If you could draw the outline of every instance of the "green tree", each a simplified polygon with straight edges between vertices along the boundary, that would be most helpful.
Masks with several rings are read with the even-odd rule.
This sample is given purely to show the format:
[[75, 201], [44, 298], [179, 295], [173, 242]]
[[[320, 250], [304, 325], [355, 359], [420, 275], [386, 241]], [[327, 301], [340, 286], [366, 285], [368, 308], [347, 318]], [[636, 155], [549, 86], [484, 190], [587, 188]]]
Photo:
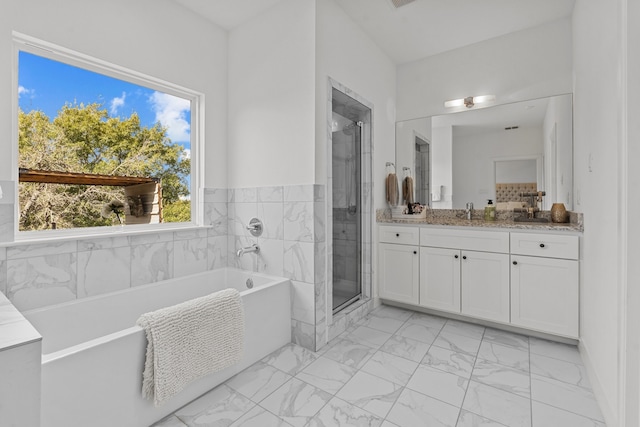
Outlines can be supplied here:
[[[183, 146], [173, 143], [166, 135], [166, 129], [159, 124], [149, 127], [141, 126], [139, 117], [135, 112], [129, 118], [112, 118], [100, 104], [66, 104], [52, 121], [41, 111], [19, 112], [19, 168], [124, 176], [152, 177], [161, 179], [164, 207], [176, 213], [165, 217], [168, 222], [176, 218], [186, 221], [190, 219], [190, 208], [180, 201], [190, 194], [186, 179], [190, 172], [190, 160], [186, 158]], [[103, 218], [101, 214], [102, 206], [114, 199], [124, 200], [124, 193], [121, 187], [25, 183], [20, 183], [20, 230], [34, 230], [50, 228], [53, 221], [60, 228], [88, 227], [114, 224], [114, 218]], [[189, 212], [188, 217], [179, 209]]]

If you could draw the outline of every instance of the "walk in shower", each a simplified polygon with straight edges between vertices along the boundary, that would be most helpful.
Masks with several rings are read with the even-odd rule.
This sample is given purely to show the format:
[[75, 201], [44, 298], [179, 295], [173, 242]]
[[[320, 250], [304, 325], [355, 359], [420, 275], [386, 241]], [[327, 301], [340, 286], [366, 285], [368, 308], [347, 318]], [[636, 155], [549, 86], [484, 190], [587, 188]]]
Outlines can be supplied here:
[[333, 232], [332, 245], [332, 309], [334, 314], [363, 298], [363, 237], [366, 232], [364, 213], [368, 211], [364, 206], [363, 183], [368, 182], [362, 174], [370, 158], [363, 155], [370, 139], [366, 140], [366, 130], [370, 128], [371, 113], [370, 109], [354, 99], [334, 88], [332, 95], [332, 141], [331, 148], [332, 228]]

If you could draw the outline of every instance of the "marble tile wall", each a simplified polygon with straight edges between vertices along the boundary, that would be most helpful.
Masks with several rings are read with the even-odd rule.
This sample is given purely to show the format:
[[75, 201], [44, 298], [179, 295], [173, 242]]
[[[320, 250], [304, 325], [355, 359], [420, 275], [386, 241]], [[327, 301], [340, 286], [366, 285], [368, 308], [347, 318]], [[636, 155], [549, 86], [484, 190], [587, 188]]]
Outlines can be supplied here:
[[15, 208], [14, 195], [15, 181], [0, 181], [0, 242], [9, 242], [13, 240], [14, 236], [14, 224]]
[[83, 238], [45, 243], [16, 243], [0, 248], [0, 289], [18, 309], [22, 311], [142, 285], [226, 266], [227, 262], [227, 189], [208, 189], [203, 192], [204, 228], [139, 234], [133, 235]]
[[[289, 278], [292, 282], [292, 341], [310, 349], [315, 349], [315, 334], [317, 298], [316, 291], [325, 291], [324, 283], [325, 267], [325, 220], [324, 185], [300, 185], [229, 189], [228, 198], [228, 241], [227, 258], [229, 266], [257, 272]], [[260, 219], [263, 223], [263, 234], [258, 237], [252, 236], [246, 228], [253, 217]], [[239, 248], [251, 246], [256, 243], [260, 249], [259, 254], [248, 253], [239, 258], [236, 254]]]

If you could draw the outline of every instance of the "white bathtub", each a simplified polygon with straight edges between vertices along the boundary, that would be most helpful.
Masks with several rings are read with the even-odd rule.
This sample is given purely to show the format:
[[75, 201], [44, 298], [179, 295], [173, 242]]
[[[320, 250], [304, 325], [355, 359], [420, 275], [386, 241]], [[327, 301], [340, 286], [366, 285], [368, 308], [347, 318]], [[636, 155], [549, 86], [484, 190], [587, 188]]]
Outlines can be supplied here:
[[[41, 427], [97, 427], [101, 426], [138, 427], [148, 426], [179, 408], [290, 341], [291, 329], [290, 281], [233, 269], [221, 269], [134, 288], [101, 296], [88, 298], [23, 313], [43, 336]], [[134, 324], [141, 314], [230, 287], [241, 290], [245, 316], [245, 338], [244, 357], [241, 363], [193, 382], [183, 391], [158, 408], [141, 396], [142, 374], [146, 349], [146, 338], [143, 330]], [[254, 282], [253, 289], [247, 289], [245, 282], [250, 276]]]

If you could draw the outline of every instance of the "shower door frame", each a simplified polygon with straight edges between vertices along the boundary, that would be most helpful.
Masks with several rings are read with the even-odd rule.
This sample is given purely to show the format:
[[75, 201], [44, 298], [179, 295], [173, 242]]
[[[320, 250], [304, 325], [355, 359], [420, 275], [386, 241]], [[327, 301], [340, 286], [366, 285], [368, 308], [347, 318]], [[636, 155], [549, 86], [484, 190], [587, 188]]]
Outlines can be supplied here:
[[[346, 329], [347, 324], [367, 314], [372, 307], [372, 263], [373, 250], [372, 246], [373, 226], [375, 213], [373, 202], [373, 138], [372, 125], [374, 118], [374, 111], [373, 104], [345, 86], [329, 77], [327, 86], [328, 92], [327, 115], [327, 159], [326, 166], [327, 170], [326, 201], [326, 275], [325, 309], [326, 329], [322, 328], [327, 333], [317, 344], [318, 349], [331, 338]], [[360, 197], [360, 217], [361, 221], [360, 232], [361, 251], [360, 258], [360, 271], [361, 291], [360, 298], [342, 310], [334, 314], [332, 309], [333, 303], [333, 184], [332, 160], [333, 156], [333, 141], [331, 128], [333, 109], [333, 93], [334, 89], [358, 102], [368, 110], [368, 117], [363, 122], [361, 129], [361, 149], [360, 164], [361, 168]]]

